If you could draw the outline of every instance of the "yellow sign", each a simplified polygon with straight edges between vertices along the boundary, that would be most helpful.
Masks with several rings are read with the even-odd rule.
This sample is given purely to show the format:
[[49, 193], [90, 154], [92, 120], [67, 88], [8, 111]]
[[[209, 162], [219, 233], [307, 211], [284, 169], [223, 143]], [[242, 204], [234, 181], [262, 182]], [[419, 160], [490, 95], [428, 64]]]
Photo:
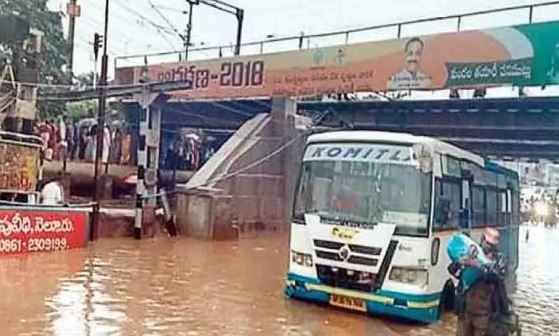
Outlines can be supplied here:
[[342, 228], [334, 227], [332, 230], [332, 235], [344, 240], [352, 240], [359, 232], [359, 231], [349, 228]]

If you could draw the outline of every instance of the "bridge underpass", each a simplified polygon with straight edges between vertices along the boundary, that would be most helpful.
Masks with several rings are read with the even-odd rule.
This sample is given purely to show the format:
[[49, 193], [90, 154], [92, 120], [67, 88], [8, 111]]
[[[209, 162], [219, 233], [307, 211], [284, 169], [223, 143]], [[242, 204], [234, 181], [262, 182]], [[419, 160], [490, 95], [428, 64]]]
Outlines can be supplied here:
[[[315, 117], [330, 111], [322, 121], [323, 125], [337, 127], [342, 119], [353, 125], [356, 129], [407, 132], [419, 135], [433, 136], [486, 156], [509, 160], [516, 159], [534, 161], [544, 159], [559, 163], [559, 97], [526, 97], [522, 98], [404, 101], [298, 102], [298, 114]], [[164, 135], [173, 133], [182, 127], [200, 128], [211, 132], [231, 133], [259, 113], [268, 113], [271, 108], [271, 99], [243, 99], [243, 100], [168, 102], [163, 106], [162, 126]], [[137, 122], [137, 103], [125, 103], [125, 110], [130, 121]]]
[[322, 102], [301, 102], [298, 107], [299, 113], [311, 116], [316, 116], [329, 110], [322, 124], [334, 127], [340, 125], [340, 118], [360, 130], [379, 130], [403, 132], [431, 136], [453, 143], [461, 147], [486, 156], [504, 159], [519, 159], [531, 161], [543, 159], [559, 162], [559, 97], [529, 97], [519, 98], [460, 100], [396, 101], [367, 101], [326, 103]]

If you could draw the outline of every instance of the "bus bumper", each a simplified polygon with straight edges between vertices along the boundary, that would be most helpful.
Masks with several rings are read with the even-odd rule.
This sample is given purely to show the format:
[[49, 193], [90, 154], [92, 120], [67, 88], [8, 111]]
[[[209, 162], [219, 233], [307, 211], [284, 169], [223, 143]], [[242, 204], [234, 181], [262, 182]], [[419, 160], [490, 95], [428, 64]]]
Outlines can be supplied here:
[[285, 293], [287, 297], [329, 304], [332, 295], [342, 296], [362, 300], [365, 304], [367, 314], [378, 314], [396, 316], [425, 323], [430, 323], [438, 320], [439, 316], [438, 310], [440, 294], [418, 295], [410, 295], [381, 291], [374, 293], [366, 293], [358, 291], [333, 287], [321, 284], [319, 280], [290, 273], [288, 273], [286, 282]]

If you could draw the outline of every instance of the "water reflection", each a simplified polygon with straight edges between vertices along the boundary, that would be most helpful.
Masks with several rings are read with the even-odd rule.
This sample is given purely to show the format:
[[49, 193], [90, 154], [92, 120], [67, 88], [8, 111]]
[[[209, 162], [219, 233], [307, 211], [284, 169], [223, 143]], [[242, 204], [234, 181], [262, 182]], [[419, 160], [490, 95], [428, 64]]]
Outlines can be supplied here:
[[[284, 299], [282, 291], [286, 263], [287, 237], [277, 235], [231, 243], [216, 243], [182, 239], [172, 241], [165, 239], [148, 240], [137, 242], [127, 239], [98, 241], [85, 250], [59, 254], [37, 255], [0, 261], [0, 311], [0, 322], [6, 335], [275, 335], [454, 335], [454, 317], [448, 313], [441, 322], [427, 326], [385, 318], [367, 318], [362, 315], [297, 301]], [[559, 324], [554, 318], [559, 315], [559, 258], [554, 257], [555, 247], [559, 245], [559, 232], [532, 228], [530, 241], [521, 243], [521, 260], [516, 294], [517, 309], [521, 312], [525, 335], [551, 335], [559, 330]]]

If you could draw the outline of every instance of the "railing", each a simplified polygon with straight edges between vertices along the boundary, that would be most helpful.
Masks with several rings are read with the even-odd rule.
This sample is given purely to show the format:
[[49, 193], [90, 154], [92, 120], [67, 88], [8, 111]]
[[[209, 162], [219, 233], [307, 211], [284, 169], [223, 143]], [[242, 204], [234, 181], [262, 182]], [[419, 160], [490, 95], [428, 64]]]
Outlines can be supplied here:
[[40, 148], [43, 144], [43, 140], [38, 136], [12, 132], [0, 131], [0, 142], [6, 143], [17, 144], [21, 144]]
[[[527, 20], [525, 23], [533, 23], [534, 19], [534, 9], [544, 7], [555, 6], [559, 5], [559, 0], [530, 5], [522, 5], [502, 8], [477, 11], [467, 13], [412, 20], [396, 23], [391, 23], [330, 32], [306, 35], [302, 33], [300, 35], [284, 37], [272, 38], [265, 40], [249, 42], [241, 45], [241, 55], [249, 55], [253, 54], [264, 53], [265, 45], [287, 42], [293, 42], [292, 50], [308, 48], [311, 48], [311, 40], [319, 38], [340, 36], [345, 37], [345, 44], [350, 43], [350, 38], [352, 34], [363, 32], [392, 28], [396, 30], [395, 38], [401, 38], [403, 33], [403, 28], [410, 25], [448, 20], [455, 20], [456, 30], [461, 32], [464, 18], [475, 16], [514, 11], [527, 10]], [[233, 45], [220, 45], [189, 49], [189, 59], [192, 59], [191, 55], [198, 53], [204, 56], [197, 59], [219, 58], [233, 55]], [[114, 65], [116, 70], [119, 61], [127, 61], [129, 64], [140, 65], [140, 63], [136, 64], [131, 60], [135, 59], [143, 63], [145, 57], [154, 58], [168, 56], [175, 56], [175, 60], [179, 60], [181, 56], [181, 52], [175, 51], [154, 53], [119, 56], [115, 58]], [[258, 47], [260, 52], [252, 53], [243, 52], [248, 47]], [[169, 61], [168, 57], [165, 61]]]

